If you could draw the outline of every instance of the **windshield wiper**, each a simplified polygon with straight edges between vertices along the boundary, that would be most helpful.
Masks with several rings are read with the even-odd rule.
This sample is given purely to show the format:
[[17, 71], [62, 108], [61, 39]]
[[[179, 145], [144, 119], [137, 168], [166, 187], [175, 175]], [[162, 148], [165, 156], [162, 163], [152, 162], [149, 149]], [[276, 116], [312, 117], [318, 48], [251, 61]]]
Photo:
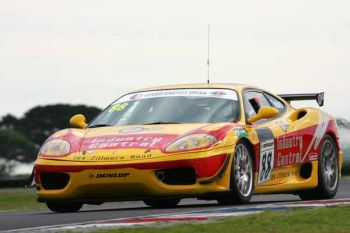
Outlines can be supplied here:
[[98, 124], [94, 125], [88, 127], [90, 128], [92, 128], [105, 127], [111, 126], [113, 125], [105, 124]]
[[179, 122], [169, 122], [157, 121], [159, 122], [146, 123], [143, 125], [149, 125], [164, 124], [179, 124]]

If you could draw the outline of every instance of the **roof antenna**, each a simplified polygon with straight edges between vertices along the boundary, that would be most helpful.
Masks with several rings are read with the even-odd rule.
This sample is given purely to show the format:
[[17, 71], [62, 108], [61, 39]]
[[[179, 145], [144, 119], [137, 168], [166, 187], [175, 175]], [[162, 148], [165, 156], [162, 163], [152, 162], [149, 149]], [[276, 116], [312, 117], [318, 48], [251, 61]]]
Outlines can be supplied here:
[[209, 74], [210, 69], [209, 68], [210, 64], [209, 59], [209, 50], [210, 46], [209, 48], [210, 42], [209, 44], [210, 40], [210, 24], [208, 24], [208, 46], [207, 51], [208, 49], [207, 54], [207, 81], [208, 85], [210, 83]]

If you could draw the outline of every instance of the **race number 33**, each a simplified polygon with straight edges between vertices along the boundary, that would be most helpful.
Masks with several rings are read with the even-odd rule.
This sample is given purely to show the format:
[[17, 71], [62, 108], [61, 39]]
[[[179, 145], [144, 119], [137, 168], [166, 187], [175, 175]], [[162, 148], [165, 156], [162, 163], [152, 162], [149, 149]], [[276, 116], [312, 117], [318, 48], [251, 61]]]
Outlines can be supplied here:
[[260, 145], [260, 153], [259, 172], [258, 183], [260, 184], [265, 182], [271, 179], [271, 175], [273, 170], [274, 164], [274, 141], [273, 139], [262, 142]]

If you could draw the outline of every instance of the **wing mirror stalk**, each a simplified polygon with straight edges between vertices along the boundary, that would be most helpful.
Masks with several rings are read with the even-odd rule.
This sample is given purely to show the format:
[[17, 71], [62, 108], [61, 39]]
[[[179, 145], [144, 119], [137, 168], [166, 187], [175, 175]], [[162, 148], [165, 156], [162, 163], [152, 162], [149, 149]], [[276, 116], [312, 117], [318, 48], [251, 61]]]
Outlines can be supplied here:
[[253, 123], [262, 119], [269, 119], [274, 118], [278, 116], [279, 112], [276, 108], [268, 106], [264, 106], [259, 109], [258, 114], [254, 116], [249, 118], [248, 121], [249, 124], [253, 124]]

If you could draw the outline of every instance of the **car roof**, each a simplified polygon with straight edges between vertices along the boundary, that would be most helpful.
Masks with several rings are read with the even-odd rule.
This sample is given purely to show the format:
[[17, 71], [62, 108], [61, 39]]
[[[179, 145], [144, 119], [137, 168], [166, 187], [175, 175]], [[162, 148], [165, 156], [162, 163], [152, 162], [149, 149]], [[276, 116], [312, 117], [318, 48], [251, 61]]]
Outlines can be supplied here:
[[249, 85], [241, 84], [221, 83], [212, 83], [208, 84], [206, 83], [203, 83], [199, 84], [187, 84], [169, 85], [159, 86], [148, 88], [141, 89], [134, 92], [148, 91], [161, 90], [178, 89], [182, 89], [201, 88], [213, 88], [232, 89], [238, 91], [243, 90], [241, 89], [247, 88], [262, 89], [257, 87]]

